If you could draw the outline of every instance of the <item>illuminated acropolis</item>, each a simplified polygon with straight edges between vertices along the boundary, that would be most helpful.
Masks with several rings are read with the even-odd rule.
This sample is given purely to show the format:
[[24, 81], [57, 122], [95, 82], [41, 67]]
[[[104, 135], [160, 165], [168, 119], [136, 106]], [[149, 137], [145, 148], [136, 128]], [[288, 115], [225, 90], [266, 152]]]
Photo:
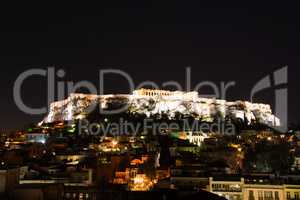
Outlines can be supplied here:
[[181, 113], [185, 115], [188, 115], [192, 113], [197, 115], [201, 118], [208, 121], [212, 121], [217, 114], [224, 118], [229, 115], [234, 118], [238, 118], [242, 120], [247, 120], [249, 124], [253, 121], [259, 121], [260, 123], [272, 126], [279, 126], [280, 122], [278, 118], [272, 114], [271, 105], [258, 103], [253, 103], [246, 101], [235, 101], [231, 102], [220, 99], [199, 97], [198, 92], [194, 91], [189, 92], [161, 90], [142, 89], [132, 91], [132, 94], [111, 94], [101, 95], [81, 94], [73, 93], [65, 100], [54, 102], [50, 105], [49, 113], [43, 121], [44, 123], [48, 123], [56, 121], [67, 121], [79, 118], [80, 113], [84, 113], [87, 108], [93, 103], [98, 103], [104, 110], [108, 102], [125, 102], [130, 108], [132, 112], [146, 114], [147, 117], [158, 114], [167, 114], [170, 119], [175, 117], [175, 113]]

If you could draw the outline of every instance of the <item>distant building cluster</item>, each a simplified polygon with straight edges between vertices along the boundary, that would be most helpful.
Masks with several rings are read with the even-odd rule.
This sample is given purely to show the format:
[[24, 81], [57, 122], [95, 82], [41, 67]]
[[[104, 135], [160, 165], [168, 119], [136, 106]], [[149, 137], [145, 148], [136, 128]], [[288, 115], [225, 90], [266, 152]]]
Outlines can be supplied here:
[[[179, 196], [196, 194], [197, 198], [204, 194], [206, 199], [251, 200], [290, 200], [299, 199], [300, 191], [300, 130], [292, 130], [288, 132], [278, 132], [270, 126], [266, 126], [269, 118], [277, 119], [272, 113], [269, 105], [239, 101], [233, 102], [199, 97], [197, 92], [185, 92], [142, 89], [134, 91], [132, 95], [96, 95], [72, 94], [65, 100], [53, 103], [48, 114], [43, 122], [37, 125], [30, 125], [24, 129], [8, 135], [0, 135], [0, 199], [20, 199], [25, 196], [32, 200], [51, 199], [74, 199], [78, 200], [89, 199], [118, 199], [135, 200], [137, 196], [143, 194], [142, 199], [175, 199]], [[217, 115], [224, 119], [236, 120], [241, 119], [242, 123], [236, 125], [238, 130], [232, 135], [225, 135], [216, 130], [200, 131], [181, 127], [183, 121], [196, 121], [196, 125], [202, 125], [203, 121], [212, 122]], [[161, 124], [179, 123], [178, 127], [167, 126], [157, 130], [159, 134], [152, 134], [153, 126], [145, 128], [138, 127], [135, 132], [125, 129], [116, 129], [119, 134], [106, 133], [104, 129], [119, 122], [121, 116], [133, 125], [137, 125], [146, 118]], [[89, 113], [85, 110], [91, 105], [99, 105], [105, 109], [114, 108], [124, 104], [129, 106], [125, 113], [117, 114]], [[94, 126], [79, 126], [84, 119], [89, 119]], [[91, 134], [94, 128], [100, 130], [98, 134]], [[248, 120], [264, 120], [247, 122]]]

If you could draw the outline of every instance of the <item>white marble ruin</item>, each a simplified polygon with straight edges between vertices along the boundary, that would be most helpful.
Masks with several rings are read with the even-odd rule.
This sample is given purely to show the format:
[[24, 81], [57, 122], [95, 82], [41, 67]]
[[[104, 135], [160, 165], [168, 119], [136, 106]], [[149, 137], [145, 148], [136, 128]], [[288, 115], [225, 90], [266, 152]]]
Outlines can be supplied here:
[[209, 98], [203, 98], [199, 97], [198, 92], [167, 91], [163, 90], [139, 89], [130, 94], [93, 95], [73, 93], [65, 100], [54, 102], [50, 105], [49, 112], [42, 122], [43, 123], [49, 123], [57, 121], [69, 121], [78, 118], [84, 118], [83, 114], [90, 105], [94, 104], [101, 105], [102, 109], [106, 107], [108, 102], [116, 102], [121, 101], [126, 103], [130, 112], [144, 114], [148, 117], [166, 114], [171, 119], [175, 117], [177, 112], [186, 116], [190, 115], [204, 121], [211, 121], [216, 117], [224, 118], [227, 116], [245, 121], [246, 119], [248, 123], [255, 121], [270, 126], [280, 126], [280, 121], [273, 113], [269, 104], [253, 103], [246, 101], [239, 101], [229, 102], [224, 100]]

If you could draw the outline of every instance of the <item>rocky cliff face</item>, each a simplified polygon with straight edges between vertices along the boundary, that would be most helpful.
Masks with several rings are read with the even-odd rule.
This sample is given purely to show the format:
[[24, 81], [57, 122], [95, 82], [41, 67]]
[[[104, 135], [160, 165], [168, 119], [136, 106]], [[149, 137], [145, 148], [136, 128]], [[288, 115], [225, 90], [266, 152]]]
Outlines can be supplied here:
[[84, 118], [86, 113], [95, 106], [99, 106], [104, 109], [108, 107], [108, 105], [116, 105], [114, 104], [126, 105], [128, 110], [132, 113], [144, 114], [148, 117], [160, 115], [167, 115], [170, 119], [175, 118], [178, 113], [185, 116], [191, 116], [200, 120], [209, 122], [218, 117], [224, 118], [228, 117], [245, 121], [250, 124], [255, 121], [268, 126], [280, 126], [280, 121], [277, 117], [273, 115], [269, 104], [264, 104], [252, 103], [245, 101], [240, 101], [230, 102], [222, 100], [198, 97], [198, 93], [194, 92], [186, 93], [182, 92], [158, 93], [154, 92], [150, 93], [141, 92], [139, 90], [130, 95], [97, 95], [75, 94], [71, 94], [67, 99], [52, 103], [50, 106], [49, 112], [43, 121], [43, 123], [49, 123], [57, 121], [69, 121], [78, 118]]

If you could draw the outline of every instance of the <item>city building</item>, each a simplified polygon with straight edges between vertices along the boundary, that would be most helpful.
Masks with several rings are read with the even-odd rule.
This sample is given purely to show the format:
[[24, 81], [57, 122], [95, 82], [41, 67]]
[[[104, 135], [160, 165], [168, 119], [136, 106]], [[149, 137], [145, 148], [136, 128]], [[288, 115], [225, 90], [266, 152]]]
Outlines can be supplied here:
[[208, 191], [219, 195], [220, 196], [224, 197], [229, 200], [243, 200], [243, 191], [244, 179], [239, 177], [233, 177], [227, 176], [229, 177], [210, 177], [209, 180], [209, 186]]

